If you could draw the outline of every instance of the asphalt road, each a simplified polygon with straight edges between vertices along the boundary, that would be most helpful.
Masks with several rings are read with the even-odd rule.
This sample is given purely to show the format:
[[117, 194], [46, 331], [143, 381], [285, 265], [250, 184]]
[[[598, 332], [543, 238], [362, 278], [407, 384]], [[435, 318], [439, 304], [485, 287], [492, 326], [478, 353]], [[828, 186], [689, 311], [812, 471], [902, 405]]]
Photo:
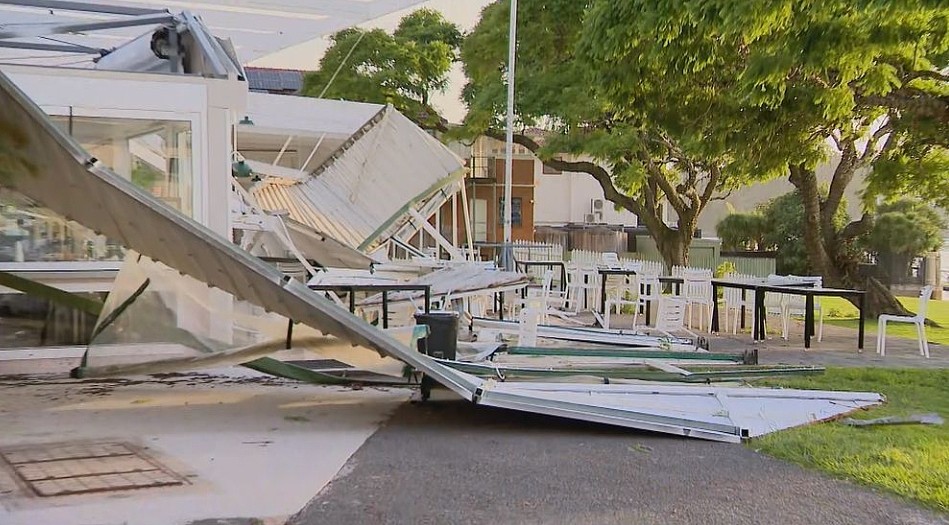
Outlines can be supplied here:
[[703, 524], [809, 524], [891, 524], [896, 525], [948, 523], [947, 518], [892, 496], [818, 474], [756, 453], [745, 446], [662, 436], [483, 407], [460, 401], [404, 405], [350, 460], [335, 480], [289, 521], [293, 525], [357, 524]]

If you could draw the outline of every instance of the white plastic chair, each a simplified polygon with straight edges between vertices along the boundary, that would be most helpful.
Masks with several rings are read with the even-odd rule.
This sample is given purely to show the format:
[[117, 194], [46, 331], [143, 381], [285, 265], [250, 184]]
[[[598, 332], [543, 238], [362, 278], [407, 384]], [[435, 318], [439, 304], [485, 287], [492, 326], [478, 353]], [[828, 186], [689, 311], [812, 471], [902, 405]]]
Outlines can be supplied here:
[[927, 358], [930, 357], [928, 343], [925, 330], [925, 322], [928, 303], [932, 295], [933, 288], [930, 284], [921, 289], [919, 297], [919, 305], [916, 315], [912, 316], [902, 316], [886, 314], [880, 315], [878, 319], [877, 342], [877, 353], [885, 357], [886, 329], [887, 322], [895, 322], [910, 323], [915, 325], [917, 330], [917, 334], [920, 350], [920, 354]]
[[[731, 325], [732, 334], [737, 334], [743, 306], [749, 311], [753, 306], [753, 302], [750, 297], [743, 297], [744, 290], [738, 288], [728, 287], [723, 287], [723, 301], [724, 305], [723, 312], [723, 320], [726, 333]], [[746, 280], [747, 276], [737, 274], [733, 274], [726, 277], [736, 280]], [[733, 310], [734, 315], [730, 315]]]
[[549, 307], [553, 277], [553, 270], [548, 269], [544, 271], [541, 287], [528, 288], [526, 292], [526, 297], [514, 302], [512, 314], [517, 319], [519, 311], [530, 308], [534, 309], [539, 313], [541, 322], [546, 322], [547, 318], [547, 311]]
[[569, 285], [567, 291], [574, 312], [579, 312], [584, 299], [590, 304], [598, 304], [599, 287], [598, 284], [598, 273], [595, 268], [590, 267], [577, 264], [568, 264], [567, 269]]
[[[785, 298], [785, 303], [783, 317], [783, 338], [787, 340], [789, 336], [790, 320], [791, 316], [802, 316], [806, 315], [806, 299], [803, 295], [787, 294]], [[818, 318], [817, 341], [822, 341], [823, 327], [823, 312], [820, 302], [819, 297], [814, 297], [814, 309]], [[813, 288], [818, 289], [822, 287], [822, 277], [818, 276], [809, 277], [795, 276], [788, 276], [788, 278], [806, 284], [810, 284]]]
[[691, 269], [684, 269], [681, 275], [683, 279], [682, 294], [688, 308], [688, 327], [692, 329], [692, 320], [696, 306], [699, 306], [699, 329], [703, 328], [703, 322], [710, 333], [711, 329], [711, 319], [713, 303], [711, 279], [712, 275], [710, 271]]
[[687, 305], [685, 299], [679, 297], [667, 296], [663, 296], [658, 299], [657, 315], [653, 328], [658, 331], [668, 336], [672, 337], [672, 333], [679, 332], [683, 332], [697, 339], [697, 335], [685, 327], [686, 307]]
[[621, 264], [617, 253], [613, 252], [604, 252], [601, 256], [601, 264], [606, 267], [612, 269], [617, 269], [621, 268]]
[[615, 307], [617, 314], [621, 313], [624, 306], [633, 306], [633, 326], [635, 326], [638, 317], [640, 288], [638, 275], [630, 275], [625, 278], [621, 285], [616, 286], [609, 288], [606, 301], [606, 310], [604, 313], [604, 328], [609, 329], [610, 325], [611, 313]]
[[639, 290], [637, 304], [634, 313], [633, 326], [635, 326], [640, 309], [644, 312], [649, 303], [657, 303], [662, 297], [662, 287], [659, 278], [659, 272], [654, 268], [645, 268], [644, 266], [643, 271], [637, 274], [637, 278]]

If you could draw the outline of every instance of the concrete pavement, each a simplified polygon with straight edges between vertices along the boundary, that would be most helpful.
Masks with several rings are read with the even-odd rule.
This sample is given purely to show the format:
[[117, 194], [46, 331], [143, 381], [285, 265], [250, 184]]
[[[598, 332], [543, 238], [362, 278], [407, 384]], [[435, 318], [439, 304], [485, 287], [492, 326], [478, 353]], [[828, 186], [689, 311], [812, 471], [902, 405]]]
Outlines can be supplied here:
[[898, 498], [821, 475], [757, 453], [744, 446], [661, 436], [471, 405], [463, 401], [405, 405], [351, 458], [339, 476], [290, 521], [290, 525], [361, 524], [668, 524], [895, 525], [946, 524], [946, 517]]
[[[245, 523], [280, 525], [334, 477], [347, 460], [409, 395], [408, 389], [352, 389], [315, 386], [268, 377], [238, 368], [209, 372], [114, 380], [82, 381], [47, 376], [32, 378], [0, 377], [0, 455], [26, 448], [46, 450], [54, 446], [86, 447], [117, 443], [139, 452], [185, 481], [176, 486], [41, 497], [17, 476], [14, 465], [0, 457], [0, 525], [182, 525], [214, 518], [256, 518]], [[100, 490], [104, 481], [123, 483], [138, 466], [129, 467], [127, 458], [96, 458], [57, 463], [55, 470], [40, 462], [29, 465], [31, 476], [56, 476], [54, 483], [90, 483], [87, 466], [109, 473], [94, 480]]]

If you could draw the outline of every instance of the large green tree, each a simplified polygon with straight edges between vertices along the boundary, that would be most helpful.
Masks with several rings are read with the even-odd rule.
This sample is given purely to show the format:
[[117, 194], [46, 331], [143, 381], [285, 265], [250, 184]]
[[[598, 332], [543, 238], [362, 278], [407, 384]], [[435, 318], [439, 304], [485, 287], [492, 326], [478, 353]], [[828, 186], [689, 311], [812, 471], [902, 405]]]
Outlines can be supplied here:
[[392, 35], [380, 29], [368, 30], [353, 28], [343, 30], [333, 35], [331, 45], [321, 60], [319, 70], [306, 74], [303, 91], [304, 95], [384, 104], [389, 103], [418, 124], [429, 129], [445, 129], [445, 124], [431, 104], [432, 95], [446, 90], [451, 65], [457, 58], [457, 51], [463, 37], [457, 26], [446, 21], [439, 12], [428, 9], [419, 9], [404, 17]]
[[[809, 261], [831, 287], [861, 285], [852, 251], [841, 249], [872, 228], [872, 205], [878, 195], [916, 194], [941, 207], [949, 205], [949, 78], [944, 71], [949, 61], [949, 4], [924, 0], [775, 0], [739, 3], [729, 0], [596, 0], [586, 16], [585, 41], [604, 89], [616, 98], [637, 93], [641, 83], [677, 84], [692, 78], [715, 77], [713, 89], [729, 94], [739, 106], [738, 119], [767, 117], [771, 121], [770, 132], [753, 154], [781, 160], [790, 180], [800, 193], [805, 212], [804, 235]], [[839, 227], [833, 223], [847, 190], [863, 173], [866, 178], [864, 193], [868, 213]], [[870, 280], [870, 306], [873, 311], [905, 311], [884, 287]], [[816, 168], [829, 160], [834, 169], [826, 197], [821, 196]], [[649, 63], [652, 77], [639, 79], [641, 63]]]
[[891, 279], [905, 276], [914, 257], [938, 250], [942, 243], [942, 232], [946, 227], [946, 220], [931, 206], [927, 203], [909, 199], [903, 199], [890, 203], [886, 203], [878, 208], [873, 227], [865, 238], [865, 245], [890, 272]]
[[[612, 60], [585, 44], [587, 29], [583, 23], [594, 2], [578, 0], [521, 0], [518, 15], [515, 112], [517, 120], [514, 141], [534, 152], [545, 164], [556, 169], [589, 174], [598, 182], [606, 199], [636, 214], [655, 240], [667, 265], [685, 264], [698, 218], [710, 201], [751, 181], [779, 175], [781, 166], [758, 154], [756, 145], [773, 125], [766, 115], [743, 116], [740, 102], [717, 89], [719, 71], [709, 69], [688, 77], [660, 78], [653, 60], [628, 60], [615, 70], [612, 78], [595, 68], [598, 59]], [[469, 107], [464, 129], [470, 134], [503, 138], [506, 92], [509, 2], [501, 1], [484, 8], [480, 22], [462, 46], [462, 60], [469, 80], [463, 95]], [[628, 48], [646, 44], [624, 35], [620, 44]], [[732, 59], [715, 64], [723, 70], [737, 69], [737, 62]], [[663, 209], [667, 206], [673, 213], [673, 224], [666, 224]], [[542, 128], [539, 141], [535, 128]]]

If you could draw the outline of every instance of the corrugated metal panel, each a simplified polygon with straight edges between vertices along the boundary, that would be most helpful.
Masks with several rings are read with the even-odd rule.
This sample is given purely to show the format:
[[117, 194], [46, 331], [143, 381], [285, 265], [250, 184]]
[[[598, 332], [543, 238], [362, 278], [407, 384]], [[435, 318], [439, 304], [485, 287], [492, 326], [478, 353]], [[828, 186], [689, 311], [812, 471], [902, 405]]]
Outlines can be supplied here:
[[256, 130], [281, 130], [288, 135], [320, 136], [325, 132], [329, 137], [342, 138], [351, 136], [376, 114], [383, 109], [382, 105], [306, 97], [257, 93], [248, 93], [246, 114], [254, 124], [241, 129], [252, 133]]
[[[287, 210], [292, 218], [360, 249], [371, 249], [380, 240], [390, 237], [404, 225], [408, 208], [422, 204], [427, 208], [436, 208], [450, 197], [450, 193], [439, 191], [460, 177], [461, 160], [437, 140], [389, 105], [371, 120], [304, 181], [288, 184], [287, 179], [265, 180], [251, 192], [265, 210]], [[258, 166], [264, 173], [280, 178], [284, 172], [264, 166]]]

